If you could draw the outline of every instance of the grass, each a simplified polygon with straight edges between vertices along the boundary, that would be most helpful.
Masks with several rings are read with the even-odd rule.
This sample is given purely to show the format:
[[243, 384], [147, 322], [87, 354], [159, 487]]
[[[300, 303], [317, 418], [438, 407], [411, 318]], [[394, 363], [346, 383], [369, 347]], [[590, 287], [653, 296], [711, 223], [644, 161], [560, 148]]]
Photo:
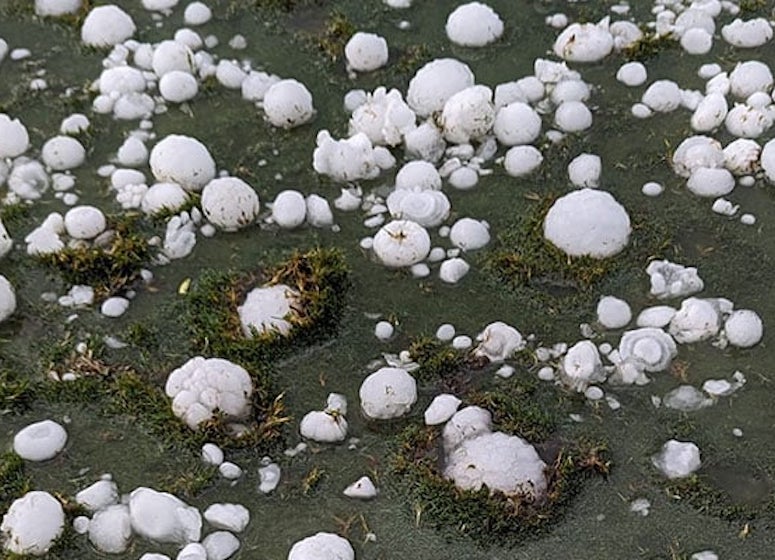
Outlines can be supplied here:
[[646, 28], [641, 29], [643, 34], [641, 39], [622, 50], [622, 54], [625, 60], [643, 62], [653, 58], [668, 50], [676, 50], [679, 46], [679, 41], [670, 35], [659, 35]]
[[15, 453], [11, 452], [6, 452], [0, 456], [0, 511], [5, 512], [14, 500], [22, 496], [27, 492], [32, 489], [32, 483], [30, 477], [25, 473], [24, 460]]
[[35, 391], [32, 384], [13, 370], [0, 368], [0, 414], [7, 412], [18, 412], [23, 411], [29, 408], [34, 400], [35, 396]]
[[411, 373], [418, 381], [431, 383], [444, 382], [454, 385], [454, 379], [460, 375], [468, 367], [481, 366], [481, 362], [474, 357], [470, 352], [456, 349], [434, 337], [428, 336], [419, 336], [412, 340], [409, 347], [410, 357], [420, 366]]

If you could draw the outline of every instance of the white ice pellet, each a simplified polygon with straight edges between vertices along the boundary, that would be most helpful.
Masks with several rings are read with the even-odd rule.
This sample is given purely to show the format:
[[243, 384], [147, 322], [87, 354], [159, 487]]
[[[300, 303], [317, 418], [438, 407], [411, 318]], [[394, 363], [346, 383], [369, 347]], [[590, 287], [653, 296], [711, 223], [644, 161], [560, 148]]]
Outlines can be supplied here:
[[385, 341], [389, 339], [393, 335], [394, 331], [394, 327], [390, 322], [386, 321], [379, 321], [375, 326], [374, 333], [376, 337], [380, 340]]
[[472, 339], [468, 336], [464, 335], [460, 335], [455, 337], [452, 341], [452, 347], [459, 350], [464, 350], [469, 348], [473, 345]]

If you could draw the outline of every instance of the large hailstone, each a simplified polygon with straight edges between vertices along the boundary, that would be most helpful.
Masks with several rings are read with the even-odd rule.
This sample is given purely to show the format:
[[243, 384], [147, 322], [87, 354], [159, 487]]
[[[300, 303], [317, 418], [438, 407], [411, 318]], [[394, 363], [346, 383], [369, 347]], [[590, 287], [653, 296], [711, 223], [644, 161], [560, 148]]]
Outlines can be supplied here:
[[721, 319], [718, 307], [713, 300], [690, 297], [682, 301], [680, 308], [670, 322], [669, 331], [678, 343], [693, 343], [711, 338], [718, 334], [721, 324]]
[[318, 411], [312, 411], [306, 414], [301, 421], [299, 429], [302, 437], [324, 443], [331, 443], [343, 441], [347, 434], [348, 425], [345, 415], [347, 411], [347, 403], [343, 396], [339, 394], [333, 393], [328, 396], [326, 410]]
[[195, 77], [188, 72], [178, 70], [174, 70], [164, 74], [159, 81], [159, 92], [166, 101], [173, 103], [182, 103], [192, 99], [198, 94], [198, 83]]
[[169, 73], [175, 71], [180, 71], [189, 73], [193, 73], [196, 67], [194, 59], [194, 54], [188, 46], [182, 42], [173, 40], [165, 40], [158, 44], [154, 49], [151, 61], [152, 68], [155, 74], [160, 78]]
[[431, 61], [418, 70], [409, 83], [406, 99], [409, 105], [419, 117], [429, 117], [432, 113], [442, 110], [447, 100], [456, 93], [474, 85], [474, 75], [466, 64], [455, 59], [446, 58]]
[[728, 110], [728, 105], [724, 94], [718, 93], [711, 93], [704, 97], [695, 110], [691, 118], [690, 122], [693, 129], [698, 132], [706, 132], [713, 131], [724, 123]]
[[417, 388], [415, 379], [404, 369], [392, 367], [384, 367], [371, 374], [362, 382], [359, 392], [362, 410], [365, 416], [371, 419], [389, 419], [401, 417], [408, 412], [417, 399]]
[[484, 331], [477, 336], [479, 343], [474, 352], [478, 356], [483, 356], [492, 362], [501, 362], [511, 357], [516, 352], [524, 348], [525, 342], [520, 332], [515, 328], [503, 322], [498, 321], [490, 324], [485, 327]]
[[397, 173], [395, 179], [395, 189], [411, 189], [418, 188], [422, 190], [441, 190], [442, 186], [442, 180], [440, 174], [433, 164], [427, 161], [420, 160], [407, 162]]
[[740, 99], [746, 99], [754, 93], [760, 91], [767, 93], [772, 89], [774, 81], [772, 72], [767, 64], [756, 60], [748, 60], [750, 61], [740, 62], [729, 75], [730, 93]]
[[543, 161], [543, 156], [539, 150], [533, 146], [526, 145], [516, 146], [511, 148], [506, 152], [503, 163], [504, 169], [510, 176], [517, 177], [522, 177], [531, 173], [540, 166]]
[[640, 370], [648, 372], [657, 372], [666, 370], [677, 353], [676, 344], [672, 337], [659, 328], [646, 327], [625, 332], [620, 340], [619, 351], [622, 360], [630, 361]]
[[499, 109], [494, 119], [493, 132], [500, 143], [506, 146], [529, 144], [537, 139], [540, 134], [542, 124], [541, 117], [531, 106], [524, 102], [516, 101]]
[[543, 230], [545, 238], [570, 256], [591, 256], [595, 258], [606, 258], [618, 254], [626, 247], [631, 230], [629, 216], [625, 208], [614, 199], [612, 195], [605, 191], [590, 189], [582, 189], [570, 193], [556, 200], [545, 217]]
[[84, 205], [72, 208], [65, 214], [64, 221], [65, 230], [69, 236], [75, 239], [93, 239], [103, 232], [107, 226], [107, 221], [103, 212], [99, 209], [92, 206]]
[[593, 119], [590, 109], [581, 101], [565, 101], [560, 104], [555, 111], [555, 124], [562, 130], [569, 133], [580, 132], [587, 129], [592, 125]]
[[316, 534], [305, 538], [295, 543], [289, 552], [287, 560], [355, 560], [355, 553], [349, 542], [344, 538], [332, 533], [320, 532]]
[[702, 167], [715, 168], [724, 166], [724, 157], [723, 148], [719, 141], [713, 138], [701, 135], [687, 137], [679, 145], [673, 154], [671, 163], [675, 173], [683, 177], [688, 178], [694, 170]]
[[699, 448], [693, 442], [682, 442], [672, 439], [664, 444], [660, 452], [652, 457], [652, 463], [666, 476], [671, 479], [686, 477], [700, 468], [701, 464]]
[[163, 182], [152, 185], [144, 194], [141, 203], [141, 208], [145, 214], [154, 215], [164, 211], [171, 212], [176, 212], [184, 206], [188, 201], [189, 197], [188, 192], [176, 183]]
[[86, 17], [81, 28], [81, 41], [88, 46], [100, 48], [116, 45], [130, 38], [136, 32], [136, 27], [132, 18], [125, 12], [117, 6], [111, 4], [93, 8]]
[[752, 310], [742, 309], [735, 311], [729, 315], [724, 324], [724, 328], [728, 342], [734, 346], [744, 348], [748, 348], [757, 345], [763, 336], [763, 326], [762, 321], [758, 314]]
[[490, 240], [489, 226], [483, 221], [476, 220], [471, 218], [461, 218], [455, 222], [451, 228], [449, 234], [449, 238], [452, 244], [465, 251], [473, 251], [482, 248], [488, 244]]
[[440, 225], [449, 215], [451, 207], [449, 200], [443, 192], [436, 190], [425, 190], [420, 187], [416, 187], [412, 189], [397, 189], [390, 193], [386, 201], [387, 207], [393, 217], [413, 221], [424, 227], [435, 227]]
[[35, 14], [40, 17], [59, 17], [76, 13], [82, 8], [82, 0], [35, 0]]
[[555, 54], [565, 60], [575, 62], [594, 62], [603, 59], [613, 50], [614, 40], [609, 30], [608, 17], [597, 23], [574, 23], [568, 26], [556, 39], [553, 48]]
[[160, 543], [168, 543], [182, 545], [200, 540], [202, 523], [201, 514], [196, 508], [188, 505], [178, 498], [169, 493], [159, 492], [149, 488], [138, 487], [130, 494], [128, 502], [132, 528], [138, 535], [146, 539]]
[[602, 296], [599, 301], [596, 309], [598, 321], [601, 325], [607, 329], [618, 329], [627, 325], [632, 320], [632, 313], [629, 304], [624, 300], [611, 296]]
[[207, 184], [202, 191], [201, 204], [203, 213], [209, 221], [218, 227], [226, 231], [235, 231], [253, 223], [259, 213], [260, 205], [258, 196], [251, 186], [235, 176], [214, 179]]
[[471, 2], [459, 6], [448, 16], [445, 27], [446, 33], [449, 40], [458, 45], [470, 47], [482, 47], [497, 40], [502, 35], [504, 27], [503, 22], [497, 13], [488, 5], [478, 2]]
[[0, 324], [10, 317], [15, 312], [17, 303], [16, 298], [15, 291], [13, 287], [6, 277], [0, 274]]
[[726, 145], [723, 150], [724, 158], [724, 164], [727, 169], [735, 175], [752, 175], [759, 169], [762, 147], [755, 140], [744, 138], [739, 138]]
[[60, 502], [49, 493], [40, 491], [31, 491], [12, 502], [0, 525], [0, 534], [3, 538], [3, 548], [12, 554], [40, 556], [45, 555], [64, 530], [65, 516]]
[[274, 126], [288, 129], [301, 125], [311, 120], [315, 113], [312, 96], [308, 89], [299, 81], [292, 79], [286, 79], [273, 84], [266, 92], [263, 99], [263, 107], [267, 120]]
[[588, 340], [583, 340], [570, 347], [564, 357], [562, 363], [561, 373], [564, 380], [570, 387], [582, 393], [589, 384], [601, 381], [605, 379], [605, 375], [598, 350], [594, 343]]
[[0, 160], [7, 158], [14, 158], [24, 153], [29, 148], [29, 138], [27, 130], [23, 123], [18, 118], [13, 120], [7, 115], [0, 112]]
[[67, 441], [67, 433], [61, 425], [51, 420], [45, 420], [28, 425], [14, 436], [13, 447], [16, 454], [26, 460], [38, 462], [51, 459], [61, 452]]
[[150, 154], [149, 163], [154, 177], [160, 182], [170, 182], [178, 184], [188, 191], [197, 192], [202, 190], [215, 176], [215, 163], [207, 148], [200, 142], [194, 138], [181, 135], [168, 135], [154, 146]]
[[121, 554], [128, 548], [132, 534], [131, 518], [128, 506], [123, 504], [109, 506], [96, 512], [90, 522], [88, 529], [89, 541], [100, 551], [112, 554]]
[[492, 91], [488, 86], [477, 85], [469, 87], [454, 94], [445, 102], [441, 116], [441, 122], [445, 138], [450, 142], [458, 144], [464, 144], [481, 138], [489, 132], [495, 120], [494, 106], [492, 102]]
[[738, 18], [733, 21], [729, 24], [723, 26], [721, 32], [722, 36], [727, 43], [739, 48], [753, 48], [758, 47], [770, 41], [773, 36], [773, 30], [771, 24], [764, 18], [759, 17], [744, 21]]
[[324, 129], [318, 133], [316, 140], [317, 146], [313, 153], [313, 168], [317, 173], [327, 175], [338, 181], [347, 182], [362, 179], [372, 179], [377, 177], [382, 170], [391, 168], [395, 164], [395, 160], [390, 151], [381, 146], [374, 146], [368, 136], [364, 133], [360, 132], [348, 138], [337, 140], [333, 139], [328, 131]]
[[382, 145], [397, 146], [402, 142], [405, 135], [416, 129], [416, 115], [404, 100], [400, 91], [396, 89], [387, 91], [385, 87], [377, 87], [372, 94], [366, 94], [366, 100], [353, 111], [349, 124], [349, 135], [351, 136], [359, 132], [365, 133], [374, 145]]
[[271, 286], [255, 288], [247, 294], [244, 304], [238, 307], [238, 312], [243, 331], [247, 337], [252, 337], [254, 332], [260, 335], [276, 332], [286, 336], [290, 331], [293, 325], [286, 319], [295, 312], [294, 308], [299, 298], [298, 292], [283, 284], [278, 284]]
[[430, 236], [424, 227], [410, 220], [395, 220], [383, 226], [374, 237], [372, 248], [376, 256], [383, 265], [393, 268], [407, 267], [420, 262], [430, 253], [431, 243]]
[[303, 224], [306, 217], [306, 204], [304, 196], [301, 192], [294, 190], [284, 190], [277, 195], [272, 205], [272, 220], [280, 227], [286, 229], [293, 229]]
[[369, 72], [377, 69], [387, 64], [388, 58], [388, 48], [387, 41], [382, 37], [373, 33], [357, 32], [347, 41], [344, 50], [348, 68], [358, 72]]
[[243, 419], [249, 415], [251, 406], [252, 384], [250, 376], [244, 368], [225, 359], [194, 357], [170, 374], [165, 385], [165, 393], [173, 399], [172, 404], [173, 413], [184, 421], [190, 428], [195, 429], [202, 423], [212, 419], [217, 410], [228, 419]]

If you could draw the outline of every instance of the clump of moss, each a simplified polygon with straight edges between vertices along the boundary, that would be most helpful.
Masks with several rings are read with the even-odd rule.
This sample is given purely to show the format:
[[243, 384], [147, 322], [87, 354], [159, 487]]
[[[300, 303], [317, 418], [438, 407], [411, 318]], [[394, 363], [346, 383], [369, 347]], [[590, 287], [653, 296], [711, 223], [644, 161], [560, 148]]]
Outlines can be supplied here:
[[412, 375], [418, 380], [424, 382], [451, 382], [467, 368], [481, 366], [480, 362], [469, 352], [456, 349], [431, 336], [421, 336], [413, 339], [408, 350], [411, 357], [420, 367], [412, 371]]
[[647, 29], [642, 29], [643, 36], [639, 40], [621, 51], [626, 61], [638, 61], [642, 62], [651, 59], [668, 50], [676, 50], [679, 46], [679, 41], [668, 34], [661, 35]]
[[29, 221], [31, 214], [31, 206], [23, 202], [17, 202], [17, 203], [5, 205], [0, 205], [0, 220], [7, 229], [14, 230], [24, 225]]
[[193, 498], [212, 485], [216, 480], [218, 476], [218, 468], [214, 466], [203, 464], [200, 460], [192, 465], [188, 465], [186, 469], [179, 473], [172, 473], [166, 476], [159, 484], [159, 490], [165, 492], [187, 499]]
[[31, 489], [31, 479], [25, 472], [23, 459], [15, 453], [11, 452], [6, 452], [0, 456], [0, 511], [6, 511], [12, 502], [26, 493]]
[[738, 5], [740, 9], [740, 17], [759, 15], [766, 16], [765, 9], [768, 5], [767, 0], [740, 0]]
[[417, 44], [415, 45], [409, 45], [403, 49], [395, 65], [395, 69], [401, 73], [414, 72], [422, 64], [432, 59], [430, 46], [423, 44]]
[[335, 10], [327, 19], [323, 30], [317, 35], [313, 37], [314, 42], [319, 50], [331, 61], [335, 62], [342, 58], [344, 54], [344, 47], [346, 43], [357, 30], [355, 26], [346, 15]]
[[21, 411], [29, 408], [35, 397], [35, 390], [30, 382], [12, 371], [0, 367], [0, 414], [7, 411]]

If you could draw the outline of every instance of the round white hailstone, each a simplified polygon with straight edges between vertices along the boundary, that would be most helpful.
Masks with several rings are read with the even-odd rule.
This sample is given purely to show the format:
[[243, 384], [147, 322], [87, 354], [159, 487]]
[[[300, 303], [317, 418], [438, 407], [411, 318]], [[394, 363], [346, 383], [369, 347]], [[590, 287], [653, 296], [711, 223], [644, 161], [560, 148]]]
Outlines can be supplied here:
[[582, 102], [578, 101], [568, 101], [561, 104], [555, 109], [555, 123], [563, 132], [578, 132], [588, 129], [592, 124], [592, 114], [588, 107]]
[[73, 521], [72, 525], [74, 530], [76, 534], [83, 535], [87, 533], [89, 528], [90, 520], [87, 516], [77, 516]]
[[144, 213], [148, 215], [154, 215], [164, 211], [175, 212], [188, 202], [188, 193], [181, 186], [176, 183], [168, 183], [164, 182], [152, 185], [143, 196], [141, 207]]
[[10, 158], [14, 158], [24, 153], [29, 148], [29, 136], [26, 128], [19, 119], [12, 119], [6, 114], [0, 113], [0, 159]]
[[306, 213], [306, 221], [310, 226], [319, 228], [332, 226], [334, 222], [334, 218], [328, 202], [326, 199], [316, 194], [311, 194], [305, 199]]
[[357, 32], [347, 42], [344, 49], [345, 56], [348, 68], [358, 72], [369, 72], [377, 69], [387, 64], [388, 60], [388, 48], [387, 41], [382, 37], [373, 33]]
[[565, 380], [570, 387], [580, 392], [584, 391], [590, 383], [603, 380], [602, 365], [598, 349], [595, 344], [588, 340], [582, 340], [569, 348], [563, 359], [562, 366], [562, 372]]
[[578, 62], [595, 62], [603, 59], [613, 50], [614, 40], [609, 30], [607, 20], [598, 24], [590, 23], [574, 23], [565, 28], [556, 39], [553, 48], [554, 53], [559, 57], [567, 61]]
[[448, 180], [449, 184], [454, 188], [460, 190], [469, 190], [473, 188], [478, 184], [479, 176], [476, 170], [468, 165], [465, 165], [456, 169], [449, 175]]
[[191, 137], [180, 135], [168, 135], [154, 146], [151, 152], [149, 161], [154, 177], [161, 182], [170, 182], [178, 184], [188, 191], [198, 192], [215, 177], [215, 164], [207, 148], [199, 141]]
[[666, 370], [670, 365], [671, 360], [677, 355], [676, 343], [671, 336], [659, 328], [646, 327], [634, 330], [626, 331], [621, 338], [619, 346], [619, 354], [623, 360], [632, 362], [640, 369], [647, 372], [657, 372]]
[[115, 118], [121, 120], [133, 120], [150, 118], [154, 112], [155, 103], [153, 99], [150, 95], [143, 93], [131, 93], [123, 95], [116, 100], [112, 110]]
[[684, 32], [680, 39], [680, 43], [685, 52], [691, 55], [701, 55], [706, 54], [711, 50], [713, 43], [713, 36], [705, 30], [701, 28], [691, 28]]
[[177, 555], [175, 560], [207, 560], [207, 552], [203, 545], [199, 543], [189, 543], [183, 547]]
[[407, 91], [406, 100], [411, 109], [420, 117], [428, 117], [433, 113], [442, 110], [447, 100], [456, 93], [474, 85], [474, 75], [467, 65], [455, 59], [446, 58], [431, 61], [418, 70], [411, 80]]
[[207, 184], [202, 191], [201, 204], [202, 210], [207, 219], [216, 226], [225, 231], [235, 231], [253, 223], [259, 213], [260, 205], [258, 196], [251, 186], [235, 176], [214, 179]]
[[602, 389], [596, 386], [589, 386], [584, 392], [584, 396], [588, 399], [594, 401], [600, 400], [604, 397], [604, 393]]
[[693, 343], [711, 338], [719, 332], [720, 326], [720, 316], [717, 308], [710, 300], [691, 297], [682, 301], [681, 307], [672, 319], [669, 326], [669, 332], [678, 343]]
[[675, 22], [675, 33], [680, 36], [690, 29], [702, 29], [712, 35], [715, 31], [715, 25], [714, 16], [703, 9], [693, 7], [680, 13]]
[[462, 250], [471, 251], [479, 249], [487, 245], [490, 240], [490, 236], [489, 229], [485, 222], [469, 218], [461, 218], [452, 226], [449, 236], [451, 243]]
[[344, 495], [351, 498], [367, 500], [376, 497], [378, 492], [374, 484], [368, 476], [364, 476], [348, 486], [343, 492]]
[[435, 397], [424, 413], [424, 420], [426, 425], [437, 425], [447, 422], [456, 412], [462, 401], [456, 396], [449, 394], [440, 394]]
[[689, 442], [682, 442], [672, 439], [664, 444], [660, 452], [652, 457], [652, 463], [666, 476], [671, 479], [686, 477], [700, 468], [701, 464], [699, 448], [693, 443]]
[[3, 517], [0, 526], [0, 534], [3, 538], [4, 543], [3, 548], [12, 554], [39, 556], [45, 555], [64, 529], [65, 517], [61, 503], [49, 493], [41, 491], [30, 491], [20, 498], [14, 500]]
[[591, 94], [590, 88], [586, 83], [579, 79], [572, 79], [564, 79], [557, 83], [551, 91], [550, 97], [555, 106], [567, 101], [584, 101], [588, 100]]
[[87, 131], [90, 126], [90, 121], [85, 115], [78, 113], [74, 113], [63, 119], [62, 123], [60, 125], [60, 133], [64, 135], [75, 135]]
[[58, 17], [76, 13], [82, 8], [82, 0], [35, 0], [35, 14], [40, 17]]
[[117, 6], [111, 4], [93, 8], [86, 17], [81, 28], [81, 41], [88, 46], [100, 48], [116, 45], [130, 38], [136, 32], [136, 27], [132, 17]]
[[470, 270], [470, 266], [463, 258], [455, 257], [443, 261], [439, 269], [439, 278], [446, 283], [454, 284], [460, 281]]
[[646, 105], [642, 103], [636, 103], [631, 106], [631, 114], [636, 118], [641, 119], [645, 119], [650, 117], [653, 115], [653, 111]]
[[525, 176], [531, 173], [540, 166], [543, 161], [543, 156], [539, 150], [533, 146], [516, 146], [511, 148], [506, 152], [503, 163], [505, 171], [511, 176], [516, 177], [520, 177]]
[[311, 411], [305, 415], [300, 423], [300, 433], [302, 437], [315, 441], [323, 443], [334, 443], [344, 441], [347, 435], [348, 424], [344, 416], [340, 414], [332, 414], [326, 411]]
[[14, 452], [25, 460], [34, 461], [45, 461], [53, 458], [64, 449], [67, 439], [67, 433], [61, 425], [50, 420], [44, 420], [27, 426], [18, 432], [14, 437], [13, 446]]
[[418, 190], [399, 189], [391, 192], [386, 201], [387, 206], [392, 216], [413, 221], [424, 227], [435, 227], [441, 224], [449, 215], [451, 207], [449, 200], [443, 192], [434, 190]]
[[281, 80], [278, 76], [272, 75], [262, 72], [251, 71], [242, 82], [241, 87], [241, 94], [243, 99], [254, 102], [263, 101], [265, 95], [271, 86], [277, 83]]
[[473, 345], [473, 341], [469, 336], [463, 335], [457, 335], [452, 341], [451, 345], [454, 349], [459, 350], [465, 350], [469, 349]]
[[727, 319], [725, 323], [724, 328], [729, 343], [736, 347], [747, 348], [757, 345], [763, 336], [763, 325], [760, 317], [754, 310], [735, 310]]
[[169, 102], [176, 103], [182, 103], [192, 99], [198, 94], [198, 83], [195, 77], [186, 71], [174, 70], [164, 74], [159, 81], [159, 91], [164, 99]]
[[114, 318], [122, 316], [127, 310], [130, 303], [128, 299], [121, 297], [111, 297], [104, 301], [101, 306], [101, 312], [103, 316]]
[[129, 167], [137, 167], [147, 164], [149, 152], [143, 141], [136, 137], [130, 135], [119, 148], [117, 152], [117, 162], [121, 165]]
[[735, 179], [729, 170], [725, 168], [712, 168], [700, 167], [693, 171], [687, 182], [687, 188], [693, 193], [699, 196], [708, 197], [716, 197], [723, 196], [731, 192], [735, 186]]
[[78, 206], [71, 209], [65, 214], [64, 221], [65, 228], [68, 235], [76, 239], [92, 239], [103, 232], [107, 226], [106, 218], [103, 212], [97, 208], [92, 206]]
[[478, 491], [485, 484], [491, 492], [499, 491], [507, 495], [522, 495], [529, 496], [540, 502], [546, 494], [547, 482], [544, 473], [546, 466], [533, 446], [518, 436], [511, 436], [502, 432], [483, 434], [473, 438], [466, 439], [447, 456], [444, 476], [452, 480], [459, 489]]
[[107, 476], [80, 491], [76, 494], [75, 499], [78, 504], [84, 506], [89, 512], [94, 512], [119, 502], [119, 496], [117, 484], [107, 474]]
[[85, 160], [86, 155], [85, 150], [78, 140], [69, 136], [57, 136], [48, 140], [43, 146], [41, 152], [41, 156], [45, 165], [54, 170], [59, 171], [67, 170], [75, 168], [81, 165]]
[[740, 216], [740, 222], [746, 225], [754, 225], [756, 222], [756, 217], [749, 213], [747, 213]]
[[361, 403], [361, 410], [368, 419], [389, 419], [401, 417], [408, 412], [417, 399], [417, 388], [415, 379], [405, 369], [390, 367], [384, 367], [371, 374], [362, 382], [359, 392]]
[[502, 107], [496, 114], [493, 126], [493, 132], [500, 143], [506, 146], [512, 146], [532, 143], [539, 136], [542, 124], [541, 118], [535, 110], [527, 104], [522, 102], [515, 102]]
[[178, 0], [142, 0], [142, 4], [145, 9], [151, 11], [162, 11], [169, 10], [173, 8], [178, 4]]
[[135, 533], [141, 537], [159, 543], [183, 544], [200, 540], [202, 521], [200, 512], [194, 507], [188, 505], [178, 498], [168, 493], [158, 492], [149, 488], [139, 487], [130, 493], [128, 502], [132, 526]]
[[740, 99], [745, 99], [755, 92], [759, 91], [768, 92], [773, 88], [773, 75], [767, 64], [756, 60], [750, 60], [744, 62], [738, 63], [734, 70], [729, 74], [730, 88], [730, 92], [736, 97]]
[[489, 132], [493, 125], [495, 118], [494, 106], [492, 102], [492, 91], [488, 86], [474, 85], [452, 95], [444, 105], [441, 116], [441, 120], [444, 136], [447, 141], [458, 144], [465, 144], [481, 138]]
[[516, 352], [522, 350], [525, 346], [525, 342], [520, 332], [513, 327], [500, 321], [496, 321], [486, 326], [485, 330], [477, 336], [477, 341], [480, 342], [474, 352], [476, 356], [484, 356], [491, 362], [501, 362], [511, 357]]
[[394, 332], [394, 327], [390, 322], [386, 321], [380, 321], [375, 325], [374, 334], [378, 339], [383, 341], [387, 340], [391, 338]]
[[205, 510], [204, 515], [205, 520], [212, 526], [217, 529], [225, 530], [239, 533], [243, 531], [247, 526], [250, 520], [250, 513], [248, 509], [240, 504], [222, 503], [216, 503], [211, 505]]
[[378, 87], [372, 94], [366, 94], [365, 101], [353, 110], [349, 125], [349, 134], [352, 135], [358, 132], [364, 132], [374, 144], [396, 146], [402, 142], [405, 134], [415, 129], [416, 116], [403, 99], [401, 92], [395, 88], [387, 91], [385, 87]]
[[203, 540], [202, 543], [206, 551], [206, 558], [209, 560], [226, 560], [232, 556], [240, 547], [240, 543], [236, 536], [227, 531], [217, 531], [207, 535]]
[[286, 319], [293, 316], [295, 306], [300, 294], [288, 286], [281, 284], [271, 286], [255, 288], [248, 293], [244, 304], [238, 307], [238, 312], [244, 333], [247, 337], [252, 338], [254, 329], [259, 334], [266, 334], [274, 332], [284, 335], [289, 333], [293, 325]]
[[705, 136], [691, 136], [682, 141], [673, 154], [672, 159], [672, 166], [675, 173], [683, 177], [688, 178], [695, 169], [702, 167], [715, 168], [724, 166], [724, 156], [721, 144], [713, 138]]
[[729, 133], [736, 137], [751, 138], [756, 138], [760, 136], [773, 125], [773, 117], [769, 111], [751, 107], [745, 104], [736, 104], [728, 113], [725, 120], [725, 125]]
[[216, 68], [216, 78], [221, 85], [228, 89], [237, 89], [241, 90], [242, 82], [246, 79], [247, 74], [238, 64], [233, 61], [227, 60], [220, 60]]
[[131, 520], [128, 505], [112, 505], [96, 512], [90, 522], [88, 532], [89, 540], [98, 551], [113, 554], [119, 554], [124, 552], [128, 547], [132, 534]]
[[678, 85], [674, 82], [670, 80], [657, 80], [650, 85], [644, 93], [641, 99], [642, 103], [646, 105], [653, 110], [659, 112], [670, 112], [678, 108], [681, 103], [681, 91]]
[[576, 186], [581, 188], [588, 187], [594, 188], [599, 186], [600, 177], [602, 170], [602, 164], [600, 156], [593, 154], [587, 154], [585, 153], [578, 156], [572, 160], [568, 166], [568, 172], [570, 181]]
[[241, 419], [249, 414], [251, 406], [252, 384], [249, 374], [241, 367], [225, 359], [194, 357], [169, 374], [165, 387], [166, 394], [173, 399], [172, 408], [174, 414], [186, 422], [192, 429], [196, 429], [201, 423], [211, 419], [216, 410], [228, 418]]
[[618, 254], [626, 247], [631, 230], [629, 217], [625, 208], [614, 199], [608, 192], [591, 189], [581, 189], [563, 196], [556, 200], [545, 217], [543, 230], [545, 238], [570, 256], [591, 256], [595, 258], [605, 258]]
[[698, 72], [698, 76], [703, 79], [706, 80], [710, 79], [722, 73], [722, 69], [721, 66], [715, 63], [709, 64], [704, 64], [699, 68]]
[[395, 179], [395, 189], [413, 189], [418, 187], [423, 190], [441, 190], [442, 186], [442, 180], [438, 171], [433, 164], [427, 161], [420, 160], [407, 162], [397, 173]]
[[306, 218], [307, 208], [303, 194], [295, 190], [284, 190], [278, 194], [273, 203], [272, 208], [272, 220], [280, 227], [286, 229], [293, 229], [303, 224]]
[[729, 24], [723, 26], [721, 32], [722, 36], [727, 43], [739, 48], [754, 48], [763, 45], [771, 40], [773, 36], [773, 30], [771, 24], [764, 18], [759, 17], [744, 21], [738, 18], [733, 21]]
[[188, 46], [180, 42], [172, 40], [165, 40], [158, 44], [153, 52], [152, 67], [155, 74], [160, 78], [169, 72], [178, 71], [193, 73], [195, 69], [194, 54]]
[[4, 275], [0, 275], [0, 324], [10, 317], [15, 311], [17, 302], [14, 288]]
[[611, 296], [604, 296], [600, 298], [597, 307], [597, 321], [604, 327], [608, 329], [618, 329], [627, 325], [632, 320], [632, 313], [629, 304], [624, 300]]
[[453, 339], [455, 335], [455, 327], [451, 324], [446, 323], [439, 326], [435, 334], [437, 339], [444, 342], [447, 342]]
[[206, 443], [202, 445], [201, 453], [201, 457], [204, 462], [209, 465], [218, 466], [224, 462], [224, 454], [220, 447], [212, 443]]
[[495, 41], [502, 35], [504, 27], [503, 22], [497, 13], [488, 5], [478, 2], [471, 2], [459, 6], [448, 16], [445, 27], [446, 33], [450, 41], [461, 46], [474, 47], [482, 47]]
[[285, 79], [274, 84], [266, 91], [263, 101], [263, 107], [267, 120], [276, 127], [289, 128], [299, 126], [311, 120], [315, 113], [312, 96], [308, 89], [301, 83], [293, 79]]
[[714, 130], [723, 124], [728, 111], [728, 106], [725, 96], [719, 93], [711, 93], [703, 98], [695, 110], [691, 118], [691, 125], [694, 130], [698, 132], [708, 132]]
[[288, 555], [287, 560], [355, 560], [355, 553], [349, 542], [344, 538], [332, 533], [319, 532], [316, 534], [305, 538], [295, 543], [290, 550]]
[[187, 5], [184, 11], [184, 21], [186, 25], [197, 26], [207, 23], [212, 18], [212, 13], [209, 7], [202, 2], [195, 1]]
[[404, 136], [404, 141], [407, 157], [423, 160], [430, 162], [437, 162], [444, 154], [446, 148], [446, 144], [442, 134], [438, 127], [430, 120], [423, 123], [413, 130], [408, 132]]
[[410, 220], [394, 220], [383, 226], [374, 237], [372, 249], [382, 264], [392, 268], [407, 267], [422, 261], [428, 255], [431, 245], [430, 236], [424, 227]]

